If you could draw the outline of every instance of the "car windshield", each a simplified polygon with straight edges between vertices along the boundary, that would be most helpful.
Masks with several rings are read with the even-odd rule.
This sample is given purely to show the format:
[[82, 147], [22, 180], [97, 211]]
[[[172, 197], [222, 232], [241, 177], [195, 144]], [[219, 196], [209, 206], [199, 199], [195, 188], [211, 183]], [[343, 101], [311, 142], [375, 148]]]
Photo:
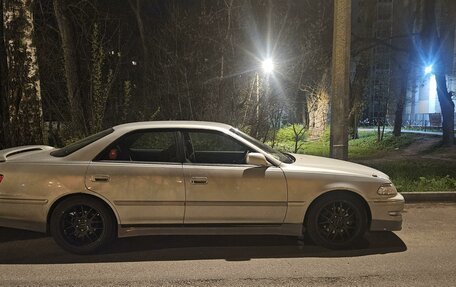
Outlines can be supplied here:
[[260, 149], [268, 153], [278, 160], [285, 163], [292, 163], [294, 162], [294, 158], [290, 155], [276, 150], [264, 143], [240, 131], [236, 129], [232, 128], [230, 131], [241, 137], [245, 140], [246, 140]]
[[57, 150], [51, 152], [51, 155], [55, 157], [64, 157], [90, 144], [100, 139], [113, 132], [115, 130], [112, 128], [105, 130], [95, 134], [89, 136]]

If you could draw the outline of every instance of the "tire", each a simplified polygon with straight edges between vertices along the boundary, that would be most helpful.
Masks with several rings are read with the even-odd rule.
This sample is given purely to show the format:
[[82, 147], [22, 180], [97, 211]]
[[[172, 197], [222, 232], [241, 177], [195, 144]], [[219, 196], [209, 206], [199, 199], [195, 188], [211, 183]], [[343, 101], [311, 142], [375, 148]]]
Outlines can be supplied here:
[[344, 249], [354, 247], [364, 235], [367, 229], [368, 218], [366, 210], [362, 202], [355, 196], [348, 193], [333, 193], [319, 199], [311, 205], [305, 224], [307, 233], [310, 238], [314, 243], [330, 249]]
[[50, 224], [50, 232], [57, 244], [67, 251], [77, 254], [87, 254], [94, 253], [106, 246], [115, 238], [116, 226], [116, 222], [111, 210], [99, 201], [88, 197], [78, 196], [65, 199], [56, 206], [51, 215]]

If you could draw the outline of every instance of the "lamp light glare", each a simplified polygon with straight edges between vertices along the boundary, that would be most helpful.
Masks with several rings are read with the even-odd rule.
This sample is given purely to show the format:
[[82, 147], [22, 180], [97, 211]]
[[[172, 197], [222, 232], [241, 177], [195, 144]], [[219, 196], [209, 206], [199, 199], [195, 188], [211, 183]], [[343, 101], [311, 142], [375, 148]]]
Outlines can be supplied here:
[[427, 66], [426, 66], [424, 70], [425, 74], [429, 74], [433, 72], [433, 66], [431, 65]]
[[273, 72], [274, 68], [274, 64], [272, 60], [273, 59], [267, 58], [269, 59], [265, 59], [262, 63], [262, 68], [265, 73], [269, 73], [268, 74]]

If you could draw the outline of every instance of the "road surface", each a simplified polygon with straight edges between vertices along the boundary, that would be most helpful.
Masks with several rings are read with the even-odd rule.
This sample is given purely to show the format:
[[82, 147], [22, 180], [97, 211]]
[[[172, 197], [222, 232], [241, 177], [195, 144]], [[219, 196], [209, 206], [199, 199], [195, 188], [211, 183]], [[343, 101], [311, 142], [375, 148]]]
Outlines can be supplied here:
[[456, 286], [456, 203], [441, 204], [416, 204], [406, 205], [404, 228], [399, 232], [380, 232], [367, 234], [365, 242], [355, 250], [333, 251], [299, 241], [292, 237], [268, 236], [169, 236], [132, 238], [119, 240], [103, 254], [84, 256], [71, 255], [63, 251], [48, 237], [36, 233], [0, 228], [0, 286], [209, 286], [325, 286], [330, 285], [349, 286]]

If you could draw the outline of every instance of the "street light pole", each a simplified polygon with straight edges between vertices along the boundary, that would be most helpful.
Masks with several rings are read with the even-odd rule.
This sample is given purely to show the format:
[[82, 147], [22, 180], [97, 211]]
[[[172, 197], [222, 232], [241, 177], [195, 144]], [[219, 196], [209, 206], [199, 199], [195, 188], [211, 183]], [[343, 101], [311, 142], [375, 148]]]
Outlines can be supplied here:
[[[260, 74], [259, 76], [260, 71], [257, 70], [256, 73], [256, 116], [257, 124], [260, 119]], [[265, 75], [269, 75], [273, 73], [275, 67], [274, 62], [272, 58], [265, 58], [261, 63], [262, 73]], [[257, 136], [257, 134], [254, 135]], [[258, 132], [257, 130], [256, 133]]]
[[259, 75], [259, 73], [257, 70], [256, 75], [256, 115], [257, 123], [259, 120], [259, 115], [260, 93]]
[[330, 156], [334, 158], [348, 160], [348, 121], [349, 85], [350, 63], [351, 20], [351, 0], [334, 0], [334, 19], [333, 42], [332, 67], [332, 85], [331, 108], [330, 139]]

